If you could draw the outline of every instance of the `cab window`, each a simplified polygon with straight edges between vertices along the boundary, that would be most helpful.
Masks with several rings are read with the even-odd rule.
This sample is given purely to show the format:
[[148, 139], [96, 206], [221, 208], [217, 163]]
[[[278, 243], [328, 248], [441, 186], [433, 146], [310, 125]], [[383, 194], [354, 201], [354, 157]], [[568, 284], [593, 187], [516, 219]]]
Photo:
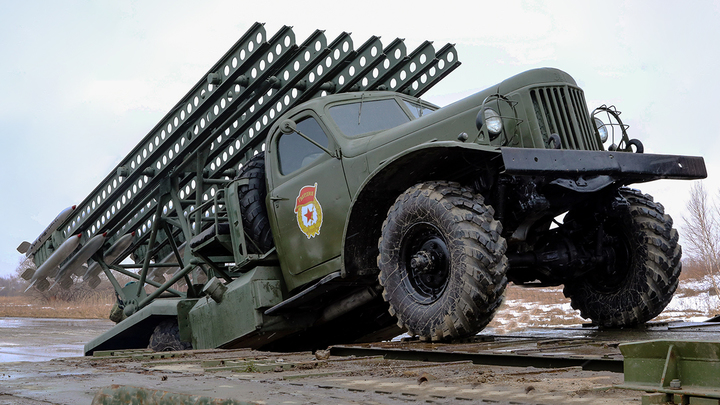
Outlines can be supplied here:
[[[280, 169], [281, 174], [286, 175], [294, 172], [312, 163], [325, 153], [324, 151], [301, 136], [295, 133], [281, 135], [278, 141], [278, 153]], [[316, 120], [312, 116], [297, 122], [297, 130], [315, 141], [319, 144], [328, 147], [328, 138]]]
[[329, 109], [330, 115], [343, 134], [349, 137], [359, 136], [367, 133], [376, 132], [392, 128], [410, 121], [409, 117], [402, 109], [395, 99], [386, 99], [384, 100], [362, 101], [334, 106]]
[[405, 100], [403, 100], [405, 104], [415, 118], [419, 118], [425, 115], [432, 113], [434, 110], [426, 106], [421, 105], [417, 103], [412, 102]]

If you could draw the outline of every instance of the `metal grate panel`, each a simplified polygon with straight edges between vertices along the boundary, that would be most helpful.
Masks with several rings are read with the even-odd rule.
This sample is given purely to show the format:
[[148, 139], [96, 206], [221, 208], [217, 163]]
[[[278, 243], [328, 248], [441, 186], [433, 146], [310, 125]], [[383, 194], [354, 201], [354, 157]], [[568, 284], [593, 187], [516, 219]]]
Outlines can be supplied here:
[[[343, 33], [329, 44], [323, 32], [317, 30], [301, 44], [297, 44], [291, 27], [282, 27], [272, 38], [268, 38], [264, 26], [256, 22], [241, 38], [144, 138], [78, 207], [74, 214], [63, 223], [58, 233], [44, 244], [36, 258], [37, 264], [63, 240], [71, 235], [82, 233], [82, 244], [98, 233], [108, 232], [110, 244], [129, 232], [136, 232], [136, 247], [145, 243], [150, 233], [158, 203], [159, 188], [174, 173], [198, 171], [188, 169], [203, 155], [205, 164], [202, 178], [192, 174], [182, 177], [179, 184], [183, 203], [182, 211], [186, 215], [201, 202], [212, 198], [220, 188], [212, 183], [212, 179], [226, 179], [248, 159], [263, 150], [268, 129], [278, 117], [291, 108], [309, 99], [333, 93], [368, 90], [392, 90], [415, 96], [421, 95], [459, 65], [454, 47], [449, 44], [436, 53], [429, 41], [424, 43], [408, 56], [403, 40], [397, 39], [384, 48], [378, 37], [372, 37], [356, 50], [349, 34]], [[177, 210], [171, 201], [161, 207], [164, 214]], [[197, 213], [196, 221], [213, 214], [209, 211]]]
[[580, 150], [602, 150], [599, 142], [591, 125], [582, 90], [568, 86], [554, 86], [531, 89], [530, 93], [535, 113], [535, 117], [543, 138], [547, 142], [549, 135], [556, 133], [561, 137], [562, 148]]

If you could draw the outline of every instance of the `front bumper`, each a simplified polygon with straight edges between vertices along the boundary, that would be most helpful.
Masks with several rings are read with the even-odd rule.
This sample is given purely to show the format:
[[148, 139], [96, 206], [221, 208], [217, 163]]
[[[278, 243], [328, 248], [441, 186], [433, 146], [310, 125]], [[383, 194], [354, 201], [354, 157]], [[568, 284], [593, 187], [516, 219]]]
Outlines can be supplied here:
[[554, 178], [574, 178], [596, 176], [608, 176], [619, 182], [626, 184], [645, 182], [660, 179], [702, 179], [708, 177], [703, 157], [670, 155], [644, 154], [625, 152], [513, 148], [508, 147], [501, 150], [504, 167], [504, 174], [511, 175], [544, 176]]

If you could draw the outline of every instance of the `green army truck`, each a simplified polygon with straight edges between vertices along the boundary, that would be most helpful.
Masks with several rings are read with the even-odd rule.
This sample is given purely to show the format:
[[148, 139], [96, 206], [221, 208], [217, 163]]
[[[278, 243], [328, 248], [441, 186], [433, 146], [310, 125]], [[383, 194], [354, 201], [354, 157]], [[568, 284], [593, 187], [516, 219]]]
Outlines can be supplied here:
[[[528, 287], [564, 285], [564, 293], [583, 317], [604, 328], [642, 324], [659, 314], [672, 299], [681, 269], [681, 250], [672, 220], [652, 197], [626, 186], [658, 179], [701, 179], [707, 175], [702, 157], [646, 154], [640, 140], [631, 139], [617, 109], [603, 105], [589, 112], [583, 92], [569, 74], [551, 67], [527, 71], [441, 109], [419, 97], [460, 64], [452, 44], [436, 51], [429, 41], [408, 54], [401, 39], [384, 46], [375, 36], [356, 49], [345, 32], [329, 44], [319, 30], [298, 46], [288, 26], [267, 39], [263, 26], [256, 23], [81, 204], [56, 221], [33, 244], [25, 243], [19, 249], [33, 258], [38, 270], [23, 275], [37, 288], [48, 288], [50, 277], [63, 287], [81, 279], [95, 287], [103, 273], [115, 287], [119, 301], [112, 315], [118, 325], [86, 345], [85, 352], [148, 347], [156, 350], [249, 347], [273, 350], [307, 350], [338, 343], [389, 339], [405, 331], [424, 340], [444, 341], [471, 336], [483, 329], [500, 307], [507, 282]], [[136, 279], [122, 287], [114, 274]]]

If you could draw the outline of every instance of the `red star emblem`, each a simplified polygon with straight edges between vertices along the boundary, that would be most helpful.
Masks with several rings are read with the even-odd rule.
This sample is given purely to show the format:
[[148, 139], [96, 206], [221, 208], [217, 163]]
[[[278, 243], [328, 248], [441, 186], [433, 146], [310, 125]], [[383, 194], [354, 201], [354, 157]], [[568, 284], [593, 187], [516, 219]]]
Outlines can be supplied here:
[[309, 223], [313, 218], [313, 209], [310, 207], [309, 206], [305, 215], [304, 215], [306, 218]]

